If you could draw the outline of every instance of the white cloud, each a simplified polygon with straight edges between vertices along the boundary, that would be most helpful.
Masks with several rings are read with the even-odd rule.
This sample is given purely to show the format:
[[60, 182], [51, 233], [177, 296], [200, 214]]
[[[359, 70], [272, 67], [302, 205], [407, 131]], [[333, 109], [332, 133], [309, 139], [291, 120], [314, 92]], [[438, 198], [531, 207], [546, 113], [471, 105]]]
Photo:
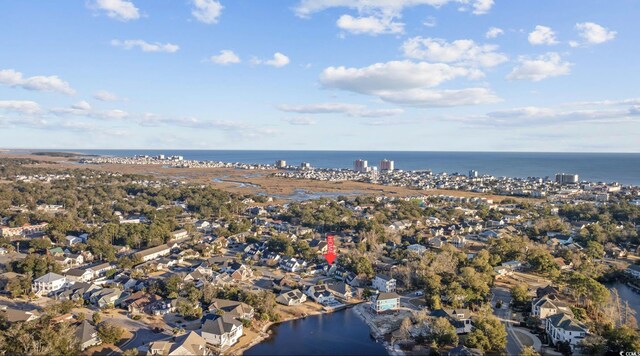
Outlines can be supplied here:
[[476, 69], [450, 65], [445, 63], [437, 63], [402, 61], [393, 61], [385, 63], [377, 63], [367, 67], [361, 68], [329, 67], [321, 75], [320, 82], [325, 87], [345, 90], [367, 95], [373, 95], [384, 101], [397, 104], [424, 107], [437, 107], [484, 104], [497, 102], [501, 100], [492, 92], [485, 88], [470, 88], [454, 90], [437, 90], [429, 89], [451, 80], [458, 78], [478, 79], [483, 74]]
[[494, 0], [301, 0], [294, 10], [297, 16], [304, 17], [308, 17], [313, 14], [319, 12], [332, 8], [348, 8], [357, 10], [360, 13], [382, 13], [397, 16], [406, 8], [424, 5], [428, 5], [438, 8], [450, 3], [469, 5], [473, 8], [473, 13], [478, 14], [483, 14], [489, 11], [494, 4]]
[[213, 24], [217, 23], [222, 11], [223, 7], [218, 0], [193, 0], [194, 9], [192, 11], [192, 15], [199, 21], [203, 23], [209, 24]]
[[426, 18], [426, 19], [423, 23], [424, 26], [427, 27], [436, 27], [437, 25], [437, 20], [435, 17], [431, 16], [430, 16]]
[[136, 19], [140, 18], [139, 10], [131, 1], [123, 0], [96, 0], [93, 6], [98, 9], [106, 11], [108, 17], [122, 21], [136, 20]]
[[504, 34], [504, 31], [500, 28], [494, 27], [490, 27], [486, 33], [485, 32], [485, 37], [489, 39], [497, 38], [499, 36]]
[[580, 32], [579, 35], [589, 44], [600, 44], [614, 39], [617, 33], [616, 31], [612, 31], [598, 24], [591, 22], [585, 22], [576, 24], [576, 29]]
[[455, 63], [474, 66], [489, 67], [493, 67], [502, 63], [509, 59], [505, 54], [497, 52], [498, 46], [494, 45], [481, 45], [477, 44], [472, 40], [465, 39], [461, 40], [456, 40], [450, 43], [442, 39], [425, 38], [417, 36], [409, 39], [404, 42], [402, 46], [405, 56], [409, 58], [439, 62]]
[[535, 27], [535, 30], [528, 34], [528, 39], [529, 43], [533, 45], [552, 45], [559, 44], [555, 36], [555, 32], [549, 27], [539, 25]]
[[633, 108], [626, 110], [604, 110], [600, 109], [592, 110], [559, 110], [554, 108], [534, 107], [521, 107], [487, 113], [484, 117], [479, 120], [481, 123], [493, 125], [544, 125], [561, 124], [571, 122], [609, 122], [619, 120], [626, 120], [633, 116]]
[[116, 101], [119, 99], [117, 95], [113, 93], [107, 91], [101, 90], [94, 94], [94, 98], [101, 101]]
[[124, 110], [116, 109], [101, 111], [93, 110], [90, 104], [85, 101], [81, 101], [67, 108], [54, 108], [49, 110], [50, 113], [59, 116], [66, 116], [71, 115], [84, 117], [103, 120], [120, 120], [133, 116]]
[[255, 58], [252, 59], [252, 63], [257, 64], [262, 64], [272, 66], [278, 68], [284, 67], [290, 63], [290, 59], [285, 55], [279, 52], [277, 52], [273, 55], [273, 59], [267, 60], [263, 60]]
[[218, 64], [225, 65], [239, 63], [241, 61], [238, 55], [237, 55], [231, 50], [221, 50], [219, 55], [210, 57], [211, 62]]
[[143, 40], [126, 40], [122, 41], [113, 39], [115, 40], [110, 41], [112, 46], [121, 47], [128, 50], [136, 47], [140, 49], [144, 52], [155, 52], [174, 53], [179, 50], [179, 46], [174, 44], [168, 43], [165, 44], [157, 42], [155, 43], [149, 43]]
[[24, 89], [48, 92], [58, 92], [69, 95], [75, 94], [75, 90], [70, 87], [69, 83], [62, 80], [57, 76], [43, 76], [23, 77], [23, 74], [12, 69], [8, 69], [4, 70], [0, 70], [0, 84], [7, 85], [13, 87], [20, 87]]
[[87, 111], [91, 110], [92, 107], [91, 106], [87, 101], [81, 101], [74, 104], [71, 106], [73, 109]]
[[[494, 0], [301, 0], [294, 9], [297, 16], [304, 18], [309, 18], [312, 14], [333, 8], [346, 8], [356, 10], [359, 16], [355, 17], [344, 13], [337, 21], [338, 27], [355, 34], [367, 34], [374, 35], [403, 33], [404, 23], [399, 21], [405, 8], [426, 5], [438, 8], [449, 3], [463, 4], [463, 11], [471, 9], [473, 13], [478, 15], [487, 13], [493, 5]], [[429, 26], [432, 22], [426, 22], [425, 25]]]
[[523, 80], [540, 81], [546, 78], [570, 74], [572, 63], [567, 62], [562, 60], [561, 56], [558, 53], [550, 52], [532, 59], [528, 57], [519, 57], [519, 65], [515, 67], [507, 77], [507, 79], [514, 80]]
[[449, 107], [456, 106], [477, 105], [495, 103], [502, 101], [497, 95], [488, 89], [484, 88], [467, 88], [458, 90], [438, 90], [412, 89], [400, 91], [381, 91], [376, 93], [382, 100], [397, 104], [421, 107]]
[[0, 100], [0, 109], [2, 110], [20, 113], [23, 114], [36, 114], [42, 111], [39, 104], [33, 101], [11, 100]]
[[494, 4], [494, 0], [477, 0], [473, 2], [473, 9], [474, 7], [473, 13], [477, 15], [487, 14]]
[[379, 117], [392, 116], [401, 114], [405, 111], [401, 109], [370, 109], [363, 105], [344, 103], [318, 103], [316, 104], [309, 104], [295, 105], [285, 104], [277, 106], [278, 109], [285, 112], [292, 112], [306, 114], [345, 114], [352, 117]]
[[358, 17], [356, 18], [350, 15], [342, 15], [337, 21], [337, 25], [339, 28], [354, 34], [367, 34], [372, 35], [385, 34], [402, 33], [404, 30], [404, 24], [399, 22], [394, 22], [391, 17], [384, 18], [373, 16]]
[[283, 120], [285, 121], [292, 125], [301, 126], [307, 126], [314, 125], [317, 123], [314, 119], [307, 117], [297, 117], [295, 118], [290, 118]]
[[326, 68], [321, 75], [320, 82], [326, 87], [346, 90], [368, 94], [381, 90], [401, 90], [424, 87], [434, 87], [446, 81], [461, 77], [467, 77], [474, 78], [478, 76], [477, 71], [463, 67], [453, 66], [443, 63], [436, 63], [404, 61], [392, 61], [384, 63], [377, 63], [363, 68], [331, 67]]

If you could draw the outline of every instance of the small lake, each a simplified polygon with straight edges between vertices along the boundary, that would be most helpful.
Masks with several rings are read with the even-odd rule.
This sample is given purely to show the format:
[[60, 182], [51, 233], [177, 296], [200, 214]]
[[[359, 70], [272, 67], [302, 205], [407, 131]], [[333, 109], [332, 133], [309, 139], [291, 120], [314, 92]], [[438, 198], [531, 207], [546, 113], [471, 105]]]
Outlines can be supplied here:
[[625, 284], [620, 282], [613, 282], [605, 285], [610, 289], [616, 289], [622, 302], [628, 302], [630, 308], [636, 312], [635, 316], [638, 321], [640, 327], [640, 295]]
[[360, 319], [352, 309], [346, 309], [335, 313], [312, 316], [306, 318], [280, 323], [271, 328], [273, 334], [267, 339], [244, 352], [244, 355], [389, 355], [382, 343], [377, 343], [370, 335], [370, 330], [367, 324]]

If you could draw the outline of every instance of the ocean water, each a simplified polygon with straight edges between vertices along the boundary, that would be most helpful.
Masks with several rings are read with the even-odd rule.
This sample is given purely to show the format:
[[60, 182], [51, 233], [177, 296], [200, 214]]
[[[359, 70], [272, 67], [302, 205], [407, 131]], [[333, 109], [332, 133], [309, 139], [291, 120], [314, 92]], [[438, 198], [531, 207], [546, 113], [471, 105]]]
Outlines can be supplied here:
[[183, 155], [185, 159], [267, 164], [272, 164], [279, 159], [285, 159], [289, 165], [298, 165], [302, 162], [309, 162], [313, 167], [324, 168], [352, 168], [354, 159], [367, 159], [370, 166], [379, 166], [379, 161], [383, 159], [395, 160], [395, 169], [412, 170], [430, 170], [436, 173], [442, 172], [467, 174], [469, 170], [476, 170], [481, 174], [488, 174], [496, 176], [521, 177], [552, 177], [559, 172], [579, 174], [581, 180], [600, 182], [617, 182], [629, 185], [640, 185], [640, 153], [538, 153], [516, 152], [424, 152], [392, 151], [262, 151], [240, 150], [68, 150], [72, 152], [113, 156], [154, 155], [160, 154], [171, 155]]

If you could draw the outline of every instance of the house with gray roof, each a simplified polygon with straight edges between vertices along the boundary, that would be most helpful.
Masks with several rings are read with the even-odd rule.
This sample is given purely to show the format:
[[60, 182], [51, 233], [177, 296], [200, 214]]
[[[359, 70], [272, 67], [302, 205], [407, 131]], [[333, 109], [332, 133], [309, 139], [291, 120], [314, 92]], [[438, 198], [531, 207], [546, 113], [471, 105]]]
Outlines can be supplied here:
[[202, 331], [201, 329], [202, 336], [208, 344], [214, 345], [222, 350], [224, 350], [236, 343], [243, 334], [243, 324], [241, 322], [230, 315], [224, 314], [211, 319], [207, 317], [202, 326]]
[[75, 336], [80, 344], [81, 350], [84, 350], [92, 346], [99, 344], [101, 341], [98, 335], [96, 328], [90, 323], [86, 319], [80, 323], [80, 324], [76, 326]]
[[568, 342], [572, 350], [574, 349], [576, 345], [586, 337], [588, 333], [588, 328], [582, 323], [574, 319], [570, 314], [564, 313], [561, 313], [549, 316], [546, 320], [545, 330], [551, 341], [554, 345], [560, 342]]

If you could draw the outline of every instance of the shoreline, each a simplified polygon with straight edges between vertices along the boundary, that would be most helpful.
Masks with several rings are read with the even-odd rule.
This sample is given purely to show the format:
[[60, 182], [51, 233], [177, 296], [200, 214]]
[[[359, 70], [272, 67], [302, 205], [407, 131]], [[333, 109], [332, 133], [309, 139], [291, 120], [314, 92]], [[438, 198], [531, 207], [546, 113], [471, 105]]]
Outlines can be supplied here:
[[[312, 316], [316, 316], [334, 313], [349, 309], [354, 309], [365, 302], [360, 301], [362, 302], [358, 302], [346, 305], [342, 308], [334, 310], [330, 310], [312, 311], [303, 315], [299, 316], [294, 316], [275, 322], [268, 322], [260, 328], [256, 336], [252, 341], [236, 350], [234, 350], [227, 354], [233, 355], [243, 355], [245, 351], [261, 343], [273, 335], [269, 331], [269, 329], [282, 323], [289, 322], [301, 319]], [[224, 351], [223, 354], [226, 354]]]
[[259, 329], [257, 335], [252, 341], [228, 354], [235, 355], [243, 355], [245, 351], [261, 343], [273, 335], [269, 333], [269, 329], [279, 324], [296, 320], [303, 319], [309, 316], [315, 316], [332, 313], [334, 311], [319, 311], [313, 312], [313, 311], [300, 316], [292, 316], [281, 320], [276, 322], [268, 322]]

